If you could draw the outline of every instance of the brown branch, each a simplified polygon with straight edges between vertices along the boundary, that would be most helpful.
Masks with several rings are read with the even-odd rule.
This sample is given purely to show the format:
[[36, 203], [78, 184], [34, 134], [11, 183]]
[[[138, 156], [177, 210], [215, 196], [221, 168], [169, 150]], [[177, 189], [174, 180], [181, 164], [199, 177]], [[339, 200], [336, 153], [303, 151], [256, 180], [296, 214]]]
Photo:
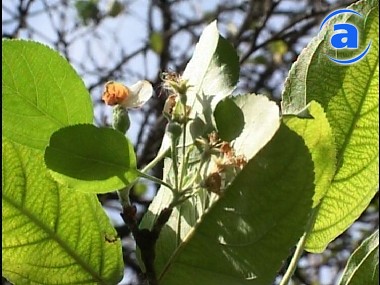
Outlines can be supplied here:
[[127, 224], [133, 235], [137, 245], [139, 247], [141, 254], [141, 258], [144, 264], [145, 268], [145, 277], [149, 284], [150, 285], [158, 285], [158, 282], [154, 266], [155, 254], [155, 246], [158, 239], [160, 233], [162, 229], [168, 220], [172, 212], [173, 208], [164, 208], [160, 213], [151, 230], [145, 229], [139, 229], [136, 216], [137, 211], [135, 206], [127, 206], [123, 208], [123, 212], [121, 215], [125, 223]]

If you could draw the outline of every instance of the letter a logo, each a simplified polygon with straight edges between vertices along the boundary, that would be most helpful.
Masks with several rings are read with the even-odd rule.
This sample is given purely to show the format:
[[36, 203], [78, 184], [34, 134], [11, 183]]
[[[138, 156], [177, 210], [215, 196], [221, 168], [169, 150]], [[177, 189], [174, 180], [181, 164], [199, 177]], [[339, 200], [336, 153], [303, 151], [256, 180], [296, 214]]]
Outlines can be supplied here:
[[[354, 25], [346, 23], [344, 24], [335, 24], [334, 27], [334, 31], [338, 31], [331, 37], [331, 44], [334, 48], [339, 49], [345, 48], [356, 49], [358, 48], [358, 33], [357, 29]], [[344, 32], [339, 32], [339, 31], [343, 31]]]

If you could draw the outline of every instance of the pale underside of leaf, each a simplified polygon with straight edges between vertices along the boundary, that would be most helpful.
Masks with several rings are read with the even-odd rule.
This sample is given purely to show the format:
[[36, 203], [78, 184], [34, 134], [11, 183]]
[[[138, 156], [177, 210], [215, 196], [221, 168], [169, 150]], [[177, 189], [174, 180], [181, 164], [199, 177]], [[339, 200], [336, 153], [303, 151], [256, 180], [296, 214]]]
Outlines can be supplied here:
[[250, 94], [235, 97], [234, 101], [241, 109], [243, 111], [245, 124], [242, 133], [234, 140], [232, 144], [236, 153], [239, 155], [244, 155], [248, 160], [255, 156], [256, 153], [264, 146], [268, 143], [280, 126], [279, 109], [275, 102], [269, 100], [266, 96]]
[[[186, 80], [189, 87], [186, 93], [187, 100], [186, 105], [191, 106], [189, 117], [193, 119], [196, 118], [202, 120], [205, 124], [204, 129], [208, 130], [213, 127], [213, 119], [212, 112], [219, 101], [231, 94], [238, 80], [239, 70], [239, 63], [237, 55], [231, 44], [221, 37], [217, 28], [217, 22], [213, 21], [203, 31], [197, 44], [193, 55], [191, 59], [188, 63], [182, 76], [182, 80]], [[165, 133], [159, 153], [166, 152], [170, 147], [171, 140], [169, 136]], [[195, 137], [187, 128], [186, 133], [186, 145], [191, 144]]]

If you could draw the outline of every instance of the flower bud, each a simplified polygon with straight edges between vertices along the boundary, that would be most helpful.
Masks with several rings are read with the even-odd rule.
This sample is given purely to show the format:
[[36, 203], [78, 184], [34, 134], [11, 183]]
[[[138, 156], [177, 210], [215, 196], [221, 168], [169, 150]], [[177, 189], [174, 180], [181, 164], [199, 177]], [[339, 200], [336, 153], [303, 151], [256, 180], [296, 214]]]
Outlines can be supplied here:
[[174, 107], [176, 103], [176, 95], [170, 95], [166, 100], [164, 105], [163, 112], [166, 115], [170, 117], [171, 117]]
[[209, 175], [208, 176], [202, 184], [202, 186], [206, 188], [206, 190], [217, 194], [219, 195], [222, 193], [221, 190], [222, 179], [220, 174], [218, 172], [214, 172]]
[[126, 133], [130, 126], [130, 122], [128, 114], [128, 112], [126, 109], [119, 105], [118, 105], [114, 107], [113, 112], [113, 122], [112, 124], [114, 129], [115, 129], [123, 133], [124, 134]]
[[167, 128], [168, 133], [171, 134], [172, 138], [175, 139], [179, 138], [182, 133], [182, 129], [181, 125], [175, 122], [169, 122]]

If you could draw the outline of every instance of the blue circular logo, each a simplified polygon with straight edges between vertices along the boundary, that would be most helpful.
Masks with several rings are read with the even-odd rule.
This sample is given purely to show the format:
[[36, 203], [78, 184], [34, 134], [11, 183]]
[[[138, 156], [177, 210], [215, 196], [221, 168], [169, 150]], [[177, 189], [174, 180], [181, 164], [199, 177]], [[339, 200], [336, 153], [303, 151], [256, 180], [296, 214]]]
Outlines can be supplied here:
[[[352, 24], [348, 23], [337, 23], [333, 26], [335, 32], [331, 38], [330, 41], [331, 46], [335, 49], [349, 49], [353, 50], [358, 49], [359, 43], [359, 39], [358, 30], [356, 26]], [[368, 52], [371, 46], [372, 41], [370, 41], [366, 48], [358, 55], [352, 58], [344, 59], [337, 59], [332, 57], [328, 55], [329, 59], [339, 64], [348, 65], [356, 62], [362, 59]], [[363, 18], [363, 15], [356, 11], [348, 9], [341, 9], [334, 11], [325, 17], [320, 26], [320, 32], [324, 25], [333, 17], [340, 14], [350, 13]]]

